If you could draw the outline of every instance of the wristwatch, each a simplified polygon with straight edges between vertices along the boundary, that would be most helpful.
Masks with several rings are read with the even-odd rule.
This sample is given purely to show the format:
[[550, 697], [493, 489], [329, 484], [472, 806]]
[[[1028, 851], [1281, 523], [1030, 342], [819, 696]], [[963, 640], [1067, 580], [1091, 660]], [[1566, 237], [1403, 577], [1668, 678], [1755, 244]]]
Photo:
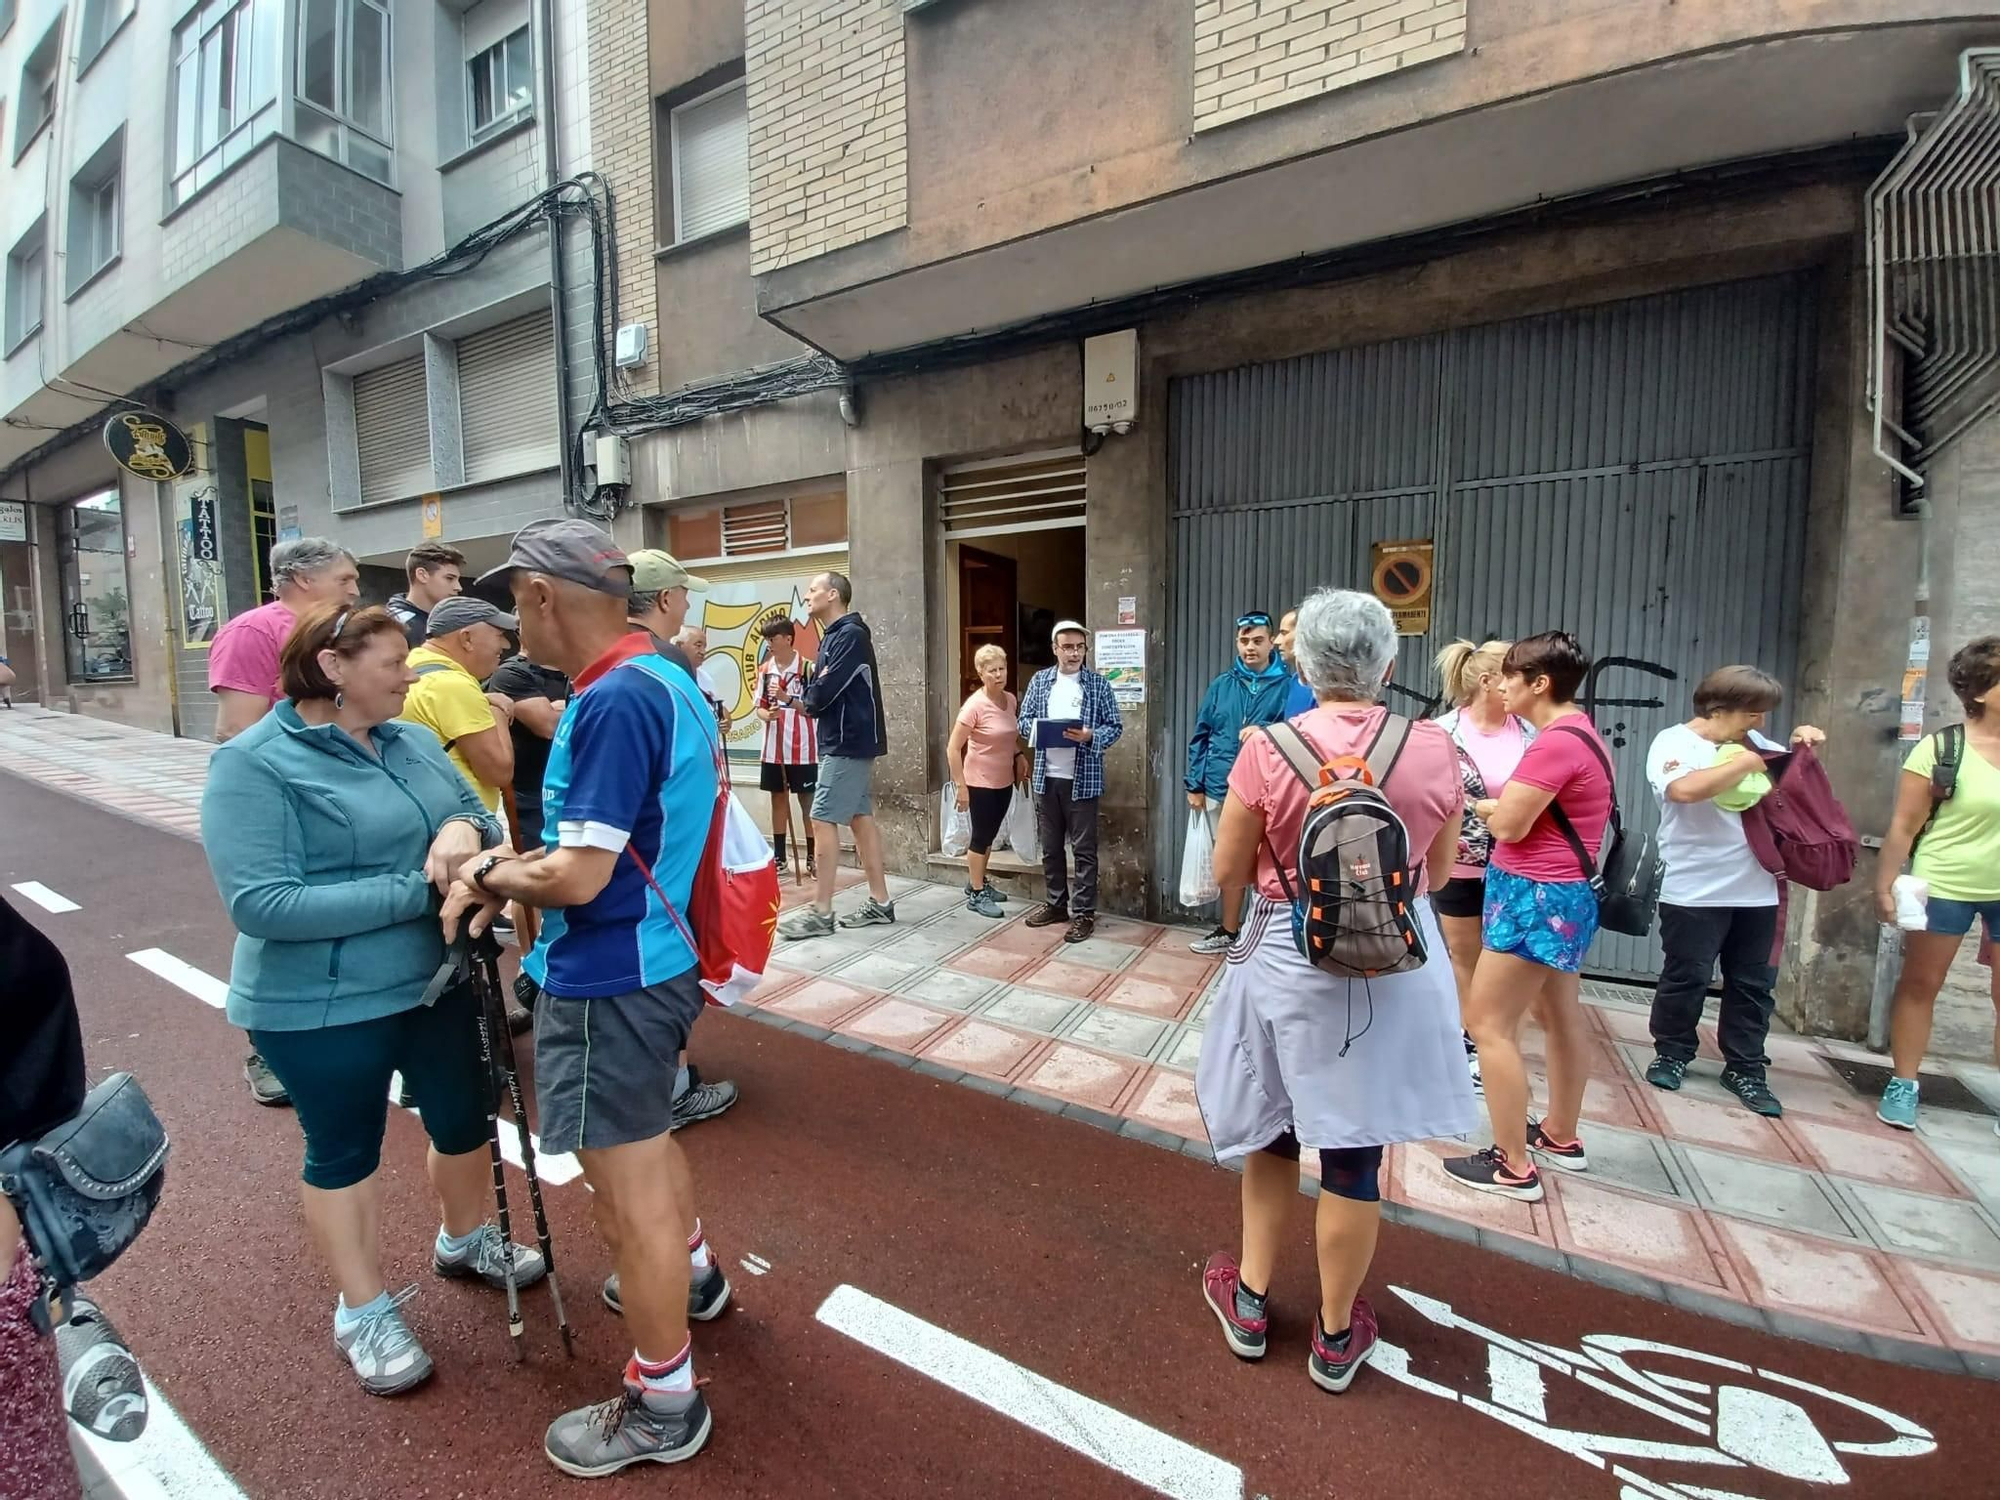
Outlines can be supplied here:
[[482, 891], [487, 891], [486, 878], [495, 867], [504, 862], [504, 856], [492, 853], [473, 870], [472, 883]]

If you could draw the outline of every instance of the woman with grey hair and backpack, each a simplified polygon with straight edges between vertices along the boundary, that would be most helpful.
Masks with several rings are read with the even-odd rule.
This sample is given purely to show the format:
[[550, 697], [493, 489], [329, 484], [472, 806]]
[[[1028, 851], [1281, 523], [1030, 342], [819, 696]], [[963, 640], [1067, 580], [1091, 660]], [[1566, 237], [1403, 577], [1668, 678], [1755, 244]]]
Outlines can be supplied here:
[[1241, 1257], [1215, 1253], [1204, 1271], [1204, 1295], [1233, 1354], [1254, 1361], [1266, 1352], [1272, 1271], [1298, 1189], [1301, 1151], [1317, 1152], [1322, 1187], [1315, 1216], [1320, 1285], [1307, 1373], [1325, 1391], [1344, 1392], [1377, 1345], [1376, 1315], [1358, 1293], [1372, 1261], [1380, 1222], [1379, 1174], [1386, 1145], [1468, 1132], [1478, 1115], [1463, 1052], [1456, 987], [1428, 895], [1448, 878], [1457, 853], [1463, 797], [1456, 749], [1444, 728], [1392, 714], [1377, 701], [1392, 669], [1397, 638], [1388, 610], [1371, 595], [1324, 588], [1300, 605], [1292, 650], [1317, 707], [1289, 722], [1265, 727], [1245, 742], [1229, 778], [1213, 855], [1217, 880], [1251, 888], [1251, 902], [1204, 1032], [1195, 1089], [1217, 1160], [1243, 1160]]

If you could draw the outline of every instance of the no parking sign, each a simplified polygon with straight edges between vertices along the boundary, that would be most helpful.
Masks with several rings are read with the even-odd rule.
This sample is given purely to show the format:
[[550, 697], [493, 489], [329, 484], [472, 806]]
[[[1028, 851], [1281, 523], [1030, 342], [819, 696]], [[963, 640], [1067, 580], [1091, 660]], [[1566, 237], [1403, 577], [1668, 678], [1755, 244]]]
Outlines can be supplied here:
[[1390, 609], [1398, 635], [1426, 635], [1430, 629], [1434, 563], [1434, 540], [1427, 539], [1374, 542], [1372, 547], [1371, 590]]

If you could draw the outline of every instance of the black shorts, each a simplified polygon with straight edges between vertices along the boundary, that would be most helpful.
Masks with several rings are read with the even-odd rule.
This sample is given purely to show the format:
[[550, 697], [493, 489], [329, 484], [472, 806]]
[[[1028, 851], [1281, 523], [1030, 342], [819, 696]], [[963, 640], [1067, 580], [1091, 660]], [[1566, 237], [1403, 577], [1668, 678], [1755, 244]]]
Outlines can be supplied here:
[[1431, 895], [1434, 913], [1440, 917], [1474, 919], [1482, 918], [1485, 884], [1485, 877], [1453, 877]]
[[971, 827], [970, 852], [984, 856], [989, 853], [1008, 812], [1014, 790], [1012, 786], [996, 788], [969, 786], [967, 790]]
[[706, 1003], [697, 968], [691, 967], [678, 976], [640, 991], [585, 999], [544, 994], [535, 1007], [535, 1088], [542, 1144], [555, 1153], [610, 1147], [652, 1139], [670, 1133], [678, 1057]]
[[790, 792], [801, 795], [811, 794], [816, 787], [818, 766], [814, 763], [788, 764], [763, 762], [760, 769], [760, 787], [764, 792], [777, 793]]

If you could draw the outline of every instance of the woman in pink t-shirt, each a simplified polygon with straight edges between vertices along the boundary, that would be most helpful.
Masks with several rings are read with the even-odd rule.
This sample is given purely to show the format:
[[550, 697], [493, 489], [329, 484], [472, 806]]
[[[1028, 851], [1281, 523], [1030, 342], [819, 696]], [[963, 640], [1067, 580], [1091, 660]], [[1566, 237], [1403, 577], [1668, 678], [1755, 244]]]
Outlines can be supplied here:
[[[1531, 1202], [1543, 1198], [1543, 1188], [1530, 1151], [1569, 1171], [1585, 1170], [1588, 1160], [1576, 1131], [1588, 1075], [1588, 1040], [1580, 1004], [1578, 971], [1599, 923], [1591, 869], [1583, 866], [1561, 824], [1566, 820], [1595, 863], [1616, 796], [1608, 752], [1587, 714], [1573, 700], [1591, 665], [1573, 634], [1549, 632], [1514, 643], [1502, 663], [1505, 707], [1538, 731], [1501, 795], [1480, 801], [1475, 810], [1490, 828], [1496, 845], [1486, 879], [1482, 945], [1466, 1007], [1466, 1020], [1477, 1047], [1495, 1144], [1485, 1152], [1445, 1162], [1446, 1171], [1469, 1187]], [[1528, 1117], [1529, 1091], [1518, 1043], [1520, 1020], [1533, 1007], [1546, 1030], [1549, 1107], [1540, 1122]]]
[[1009, 809], [1015, 785], [1026, 778], [1027, 760], [1021, 750], [1016, 695], [1006, 688], [1011, 669], [1004, 649], [989, 643], [976, 651], [973, 662], [983, 684], [962, 705], [948, 743], [947, 756], [959, 808], [970, 812], [971, 833], [967, 857], [969, 881], [965, 889], [967, 910], [996, 920], [1004, 915], [999, 894], [990, 888], [986, 879], [990, 851]]

